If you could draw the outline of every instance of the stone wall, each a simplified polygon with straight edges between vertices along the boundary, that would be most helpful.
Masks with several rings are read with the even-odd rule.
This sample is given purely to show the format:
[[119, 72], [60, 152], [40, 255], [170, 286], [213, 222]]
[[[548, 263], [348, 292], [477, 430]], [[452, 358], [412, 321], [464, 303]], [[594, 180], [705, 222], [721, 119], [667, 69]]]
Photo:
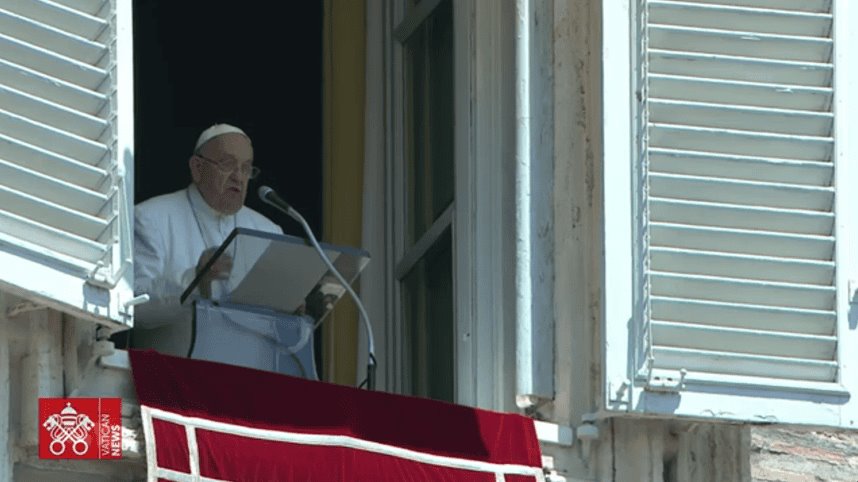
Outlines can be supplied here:
[[819, 481], [858, 481], [858, 431], [846, 431], [797, 429], [777, 427], [751, 427], [751, 473], [754, 481], [814, 482]]

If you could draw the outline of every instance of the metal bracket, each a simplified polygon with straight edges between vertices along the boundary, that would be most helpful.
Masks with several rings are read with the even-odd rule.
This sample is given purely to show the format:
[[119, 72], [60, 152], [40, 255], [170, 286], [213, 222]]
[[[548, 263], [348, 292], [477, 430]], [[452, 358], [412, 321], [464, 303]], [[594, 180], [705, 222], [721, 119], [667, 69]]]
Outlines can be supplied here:
[[645, 388], [647, 390], [661, 392], [678, 392], [685, 388], [685, 378], [687, 374], [687, 369], [676, 370], [658, 369], [651, 369]]
[[87, 278], [87, 283], [102, 288], [109, 289], [111, 288], [110, 284], [109, 275], [104, 272], [108, 270], [103, 261], [99, 260], [94, 268], [92, 269]]
[[631, 389], [631, 381], [627, 379], [620, 381], [610, 381], [608, 384], [608, 400], [613, 403], [626, 404], [630, 403], [631, 395], [630, 393]]

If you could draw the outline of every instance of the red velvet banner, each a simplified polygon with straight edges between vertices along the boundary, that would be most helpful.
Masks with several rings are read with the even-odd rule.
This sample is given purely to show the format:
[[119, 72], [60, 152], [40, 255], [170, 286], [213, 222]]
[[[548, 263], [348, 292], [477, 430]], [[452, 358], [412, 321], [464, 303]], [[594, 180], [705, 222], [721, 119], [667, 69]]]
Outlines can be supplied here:
[[182, 478], [181, 473], [222, 480], [333, 481], [542, 481], [540, 452], [532, 420], [519, 415], [499, 413], [430, 400], [351, 388], [218, 363], [167, 356], [151, 351], [130, 351], [130, 357], [147, 440], [147, 452], [150, 475], [166, 480]]

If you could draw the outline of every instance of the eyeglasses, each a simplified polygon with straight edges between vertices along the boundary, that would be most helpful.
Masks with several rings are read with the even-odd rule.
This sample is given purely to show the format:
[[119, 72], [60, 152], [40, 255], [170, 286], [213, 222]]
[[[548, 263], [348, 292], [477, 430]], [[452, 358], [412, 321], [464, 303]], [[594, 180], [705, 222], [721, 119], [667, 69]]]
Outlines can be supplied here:
[[229, 174], [238, 169], [240, 173], [250, 179], [254, 179], [259, 175], [261, 171], [258, 167], [247, 164], [239, 164], [238, 160], [234, 159], [227, 161], [216, 161], [200, 154], [196, 152], [195, 156], [208, 162], [214, 165], [216, 169], [217, 169], [224, 174]]

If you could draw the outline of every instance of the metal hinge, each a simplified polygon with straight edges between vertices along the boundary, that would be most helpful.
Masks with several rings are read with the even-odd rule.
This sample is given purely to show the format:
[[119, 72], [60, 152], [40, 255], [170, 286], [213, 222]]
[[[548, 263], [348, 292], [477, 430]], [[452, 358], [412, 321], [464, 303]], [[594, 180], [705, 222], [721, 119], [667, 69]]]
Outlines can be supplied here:
[[111, 281], [109, 275], [109, 270], [103, 261], [98, 261], [95, 267], [90, 272], [86, 282], [91, 285], [109, 290], [113, 287], [110, 285]]
[[651, 369], [645, 387], [646, 390], [662, 392], [677, 392], [685, 388], [685, 378], [687, 373], [686, 369], [675, 370], [663, 369]]

